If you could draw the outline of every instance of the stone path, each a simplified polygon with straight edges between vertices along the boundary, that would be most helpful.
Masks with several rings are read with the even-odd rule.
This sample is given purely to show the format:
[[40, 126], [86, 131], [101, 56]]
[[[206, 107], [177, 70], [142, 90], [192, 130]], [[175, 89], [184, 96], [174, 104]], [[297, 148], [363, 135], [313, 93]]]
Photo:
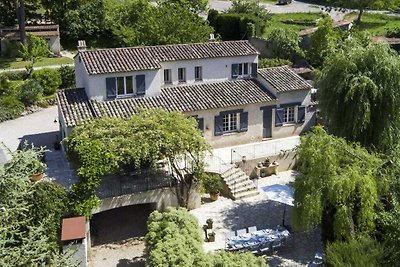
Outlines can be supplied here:
[[[265, 193], [262, 192], [257, 196], [243, 200], [233, 201], [227, 198], [221, 197], [218, 201], [203, 204], [199, 209], [192, 210], [191, 213], [197, 217], [200, 225], [205, 224], [208, 218], [212, 218], [214, 222], [214, 230], [216, 234], [216, 242], [210, 243], [204, 242], [204, 249], [208, 251], [220, 250], [225, 248], [225, 239], [224, 234], [230, 231], [241, 229], [251, 226], [257, 226], [258, 229], [273, 228], [282, 224], [284, 209], [284, 204], [269, 200]], [[276, 254], [267, 258], [271, 262], [270, 266], [301, 266], [312, 260], [316, 252], [322, 251], [322, 244], [320, 238], [320, 232], [317, 230], [310, 233], [297, 233], [292, 235], [287, 241], [284, 247]], [[288, 171], [258, 180], [258, 187], [266, 186], [276, 184], [286, 184], [293, 182], [297, 173], [292, 171]], [[290, 227], [292, 208], [286, 205], [285, 225]]]

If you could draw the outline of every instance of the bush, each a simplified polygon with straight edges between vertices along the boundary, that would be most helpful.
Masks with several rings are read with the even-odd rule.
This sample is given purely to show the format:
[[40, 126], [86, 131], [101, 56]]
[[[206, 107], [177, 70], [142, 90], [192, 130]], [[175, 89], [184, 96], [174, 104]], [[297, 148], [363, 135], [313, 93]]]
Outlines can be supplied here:
[[332, 266], [366, 266], [370, 267], [381, 266], [381, 262], [383, 253], [383, 249], [379, 243], [375, 239], [364, 237], [358, 240], [354, 239], [348, 242], [342, 242], [340, 241], [328, 244], [326, 251], [326, 261]]
[[287, 65], [292, 65], [292, 62], [288, 60], [276, 58], [260, 58], [258, 64], [259, 62], [259, 68], [277, 67]]
[[24, 69], [24, 71], [9, 71], [1, 73], [0, 76], [1, 77], [7, 78], [7, 79], [15, 81], [19, 80], [23, 80], [27, 78], [27, 73]]
[[61, 83], [59, 86], [60, 89], [71, 88], [75, 87], [75, 71], [73, 67], [67, 66], [62, 66], [58, 69], [61, 79]]
[[201, 178], [201, 184], [202, 190], [208, 193], [215, 193], [223, 189], [223, 185], [221, 177], [217, 174], [209, 173], [204, 173]]
[[33, 80], [29, 80], [22, 84], [21, 86], [18, 95], [18, 99], [26, 106], [34, 104], [39, 99], [43, 92], [43, 88], [41, 86], [37, 81]]
[[299, 46], [300, 42], [300, 38], [297, 32], [290, 29], [278, 28], [274, 28], [270, 33], [267, 38], [267, 49], [271, 50], [271, 54], [273, 58], [277, 58], [289, 60], [294, 60], [298, 56], [304, 56], [304, 53]]
[[214, 10], [210, 10], [208, 17], [210, 25], [214, 27], [216, 33], [217, 33], [221, 36], [222, 40], [238, 40], [245, 39], [251, 37], [256, 29], [260, 31], [260, 32], [264, 32], [266, 25], [266, 20], [259, 20], [256, 16], [249, 14], [227, 13], [222, 13], [220, 14]]
[[0, 98], [0, 122], [1, 122], [19, 117], [24, 110], [24, 104], [19, 101], [16, 97], [12, 96], [5, 96]]
[[45, 96], [53, 95], [61, 84], [62, 83], [60, 73], [58, 70], [54, 69], [39, 69], [41, 70], [34, 71], [32, 78], [38, 82], [41, 86], [43, 88], [43, 92]]
[[42, 57], [47, 57], [49, 54], [48, 44], [46, 40], [44, 38], [33, 35], [28, 33], [26, 37], [26, 45], [22, 45], [22, 46], [19, 52], [20, 56], [21, 57], [26, 61], [31, 61], [35, 62], [37, 60]]
[[244, 266], [261, 267], [267, 267], [267, 264], [266, 264], [264, 259], [260, 257], [256, 257], [249, 252], [243, 253], [234, 253], [226, 252], [222, 252], [216, 253], [212, 255], [212, 266], [217, 267], [240, 267]]

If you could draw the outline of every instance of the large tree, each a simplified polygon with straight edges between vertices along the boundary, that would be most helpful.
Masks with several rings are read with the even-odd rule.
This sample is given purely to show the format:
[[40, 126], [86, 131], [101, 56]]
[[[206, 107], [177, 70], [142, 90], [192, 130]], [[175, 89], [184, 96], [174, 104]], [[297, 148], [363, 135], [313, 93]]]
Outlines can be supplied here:
[[319, 106], [329, 132], [346, 138], [347, 140], [360, 142], [362, 145], [382, 149], [386, 149], [392, 144], [396, 143], [399, 137], [400, 117], [400, 73], [400, 59], [397, 53], [384, 44], [372, 44], [362, 45], [352, 40], [340, 50], [332, 54], [325, 60], [325, 64], [317, 78], [316, 87], [319, 88], [318, 93]]
[[148, 167], [149, 162], [153, 167], [161, 155], [168, 159], [172, 171], [171, 179], [178, 183], [176, 191], [180, 205], [187, 206], [190, 192], [196, 185], [203, 170], [204, 153], [210, 148], [197, 128], [197, 122], [192, 118], [188, 118], [183, 114], [176, 112], [169, 113], [163, 110], [146, 110], [128, 119], [110, 118], [102, 118], [75, 128], [67, 140], [68, 152], [77, 159], [79, 166], [78, 172], [82, 182], [75, 185], [72, 190], [72, 208], [77, 214], [90, 216], [92, 210], [98, 202], [96, 195], [103, 176], [115, 172], [128, 165], [139, 169]]
[[329, 135], [320, 127], [316, 127], [313, 131], [302, 137], [301, 143], [297, 149], [297, 160], [296, 164], [302, 176], [295, 181], [294, 186], [295, 190], [294, 199], [294, 224], [297, 229], [309, 229], [315, 227], [321, 223], [323, 241], [350, 240], [354, 237], [371, 233], [375, 226], [375, 210], [378, 200], [376, 178], [377, 170], [381, 164], [380, 160], [365, 149], [356, 144], [347, 143], [344, 139]]

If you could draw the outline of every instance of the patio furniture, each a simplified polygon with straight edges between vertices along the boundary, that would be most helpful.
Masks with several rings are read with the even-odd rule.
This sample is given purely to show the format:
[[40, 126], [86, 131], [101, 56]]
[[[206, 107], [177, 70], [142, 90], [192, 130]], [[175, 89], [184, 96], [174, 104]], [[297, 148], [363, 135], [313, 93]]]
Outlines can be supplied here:
[[239, 236], [243, 235], [247, 233], [246, 229], [240, 229], [236, 231], [236, 235]]
[[248, 227], [247, 230], [248, 233], [251, 233], [257, 231], [257, 227], [255, 226], [251, 226], [253, 227]]

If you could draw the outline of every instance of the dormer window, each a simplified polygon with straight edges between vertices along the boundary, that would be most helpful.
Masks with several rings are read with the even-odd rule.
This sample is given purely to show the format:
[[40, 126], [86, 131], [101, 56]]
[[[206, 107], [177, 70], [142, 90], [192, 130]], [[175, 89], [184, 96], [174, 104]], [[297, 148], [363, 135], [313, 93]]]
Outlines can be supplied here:
[[201, 81], [202, 79], [202, 67], [200, 66], [196, 66], [195, 69], [195, 81]]
[[172, 83], [172, 76], [171, 74], [172, 70], [170, 69], [164, 69], [164, 84], [168, 84]]
[[232, 71], [231, 76], [232, 78], [236, 78], [248, 76], [248, 70], [249, 68], [248, 63], [240, 63], [236, 64], [232, 64]]
[[131, 76], [127, 76], [123, 77], [117, 77], [117, 81], [116, 79], [117, 85], [117, 96], [120, 96], [131, 95], [134, 93], [133, 90], [133, 77]]

